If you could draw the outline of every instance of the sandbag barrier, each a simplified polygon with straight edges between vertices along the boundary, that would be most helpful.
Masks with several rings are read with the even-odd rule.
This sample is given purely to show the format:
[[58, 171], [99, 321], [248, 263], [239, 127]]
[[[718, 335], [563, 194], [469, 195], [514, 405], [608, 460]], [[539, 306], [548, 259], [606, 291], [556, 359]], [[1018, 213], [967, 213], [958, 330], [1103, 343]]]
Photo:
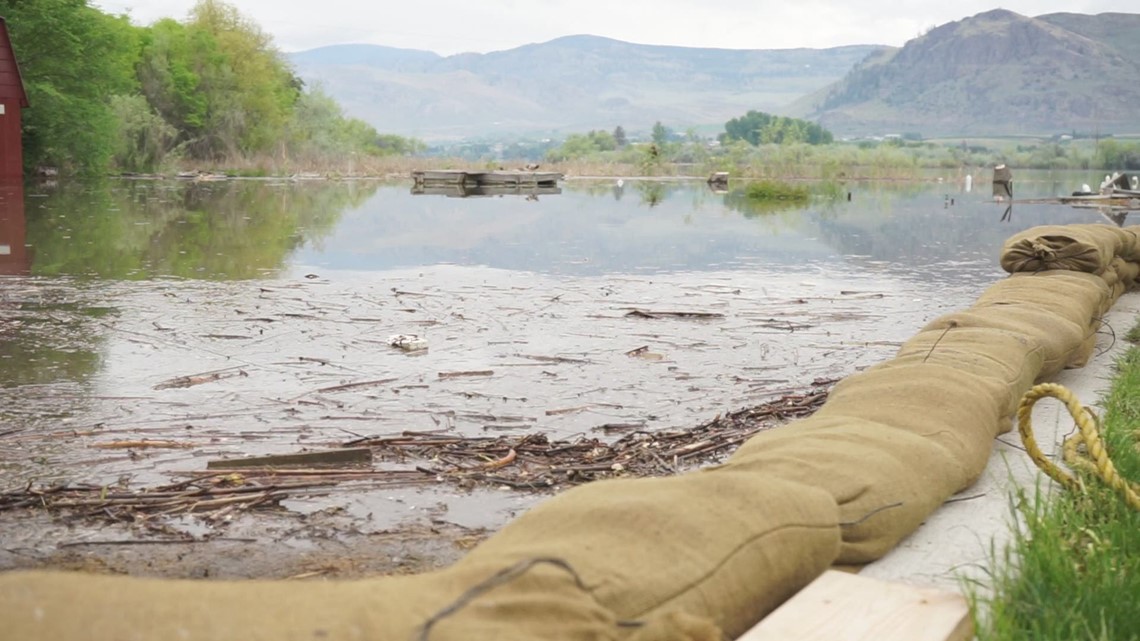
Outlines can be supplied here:
[[160, 639], [261, 640], [429, 639], [434, 640], [572, 639], [650, 641], [711, 640], [737, 636], [832, 565], [861, 565], [883, 556], [953, 494], [970, 486], [985, 468], [995, 435], [1008, 431], [1018, 400], [1037, 380], [1085, 363], [1092, 353], [1101, 317], [1140, 274], [1139, 226], [1076, 225], [1032, 228], [1008, 240], [1000, 262], [1012, 275], [988, 288], [971, 308], [934, 319], [902, 346], [895, 358], [843, 379], [815, 415], [750, 438], [722, 465], [674, 477], [600, 481], [568, 490], [527, 512], [447, 569], [415, 576], [307, 583], [161, 580], [34, 571], [0, 574], [0, 637], [33, 641]]

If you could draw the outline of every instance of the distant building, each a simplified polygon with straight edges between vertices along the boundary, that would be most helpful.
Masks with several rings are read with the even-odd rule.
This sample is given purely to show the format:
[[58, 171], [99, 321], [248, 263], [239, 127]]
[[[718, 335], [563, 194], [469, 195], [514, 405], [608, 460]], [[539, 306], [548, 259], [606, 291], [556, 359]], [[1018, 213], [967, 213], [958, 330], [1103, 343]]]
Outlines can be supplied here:
[[22, 180], [24, 174], [21, 135], [21, 110], [29, 106], [19, 69], [9, 36], [6, 21], [0, 17], [0, 180]]

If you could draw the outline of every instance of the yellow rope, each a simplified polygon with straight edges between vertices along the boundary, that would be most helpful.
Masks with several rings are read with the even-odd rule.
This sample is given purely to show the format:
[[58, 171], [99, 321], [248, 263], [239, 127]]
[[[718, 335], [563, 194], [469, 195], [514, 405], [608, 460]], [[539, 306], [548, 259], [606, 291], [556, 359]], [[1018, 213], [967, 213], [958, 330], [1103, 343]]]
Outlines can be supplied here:
[[[1046, 397], [1054, 397], [1065, 404], [1078, 429], [1076, 433], [1065, 440], [1063, 447], [1063, 459], [1070, 468], [1084, 470], [1104, 481], [1107, 485], [1120, 494], [1132, 508], [1140, 510], [1140, 486], [1131, 483], [1119, 475], [1109, 456], [1101, 438], [1097, 419], [1091, 410], [1081, 405], [1073, 393], [1061, 385], [1050, 383], [1044, 383], [1035, 386], [1024, 395], [1017, 411], [1019, 432], [1029, 455], [1038, 467], [1054, 480], [1071, 489], [1078, 489], [1082, 487], [1079, 480], [1059, 467], [1043, 454], [1033, 435], [1031, 420], [1032, 408], [1037, 401]], [[1083, 455], [1078, 448], [1082, 444], [1086, 447]]]

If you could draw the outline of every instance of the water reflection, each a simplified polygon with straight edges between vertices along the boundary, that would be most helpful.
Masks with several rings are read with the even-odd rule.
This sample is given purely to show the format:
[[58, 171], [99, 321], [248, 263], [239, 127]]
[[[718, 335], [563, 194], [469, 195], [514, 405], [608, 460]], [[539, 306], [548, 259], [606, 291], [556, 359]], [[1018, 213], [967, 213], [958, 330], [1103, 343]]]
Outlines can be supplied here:
[[0, 184], [0, 276], [9, 275], [26, 275], [30, 273], [32, 257], [26, 246], [26, 228], [24, 194], [22, 182]]
[[503, 196], [522, 196], [531, 201], [537, 200], [541, 196], [551, 196], [561, 194], [562, 188], [555, 186], [470, 185], [458, 184], [424, 185], [418, 184], [412, 187], [411, 192], [414, 195], [442, 196], [456, 198]]
[[[1017, 204], [1014, 219], [1002, 221], [1002, 208], [983, 194], [967, 190], [963, 179], [944, 183], [852, 183], [840, 186], [833, 197], [817, 197], [807, 204], [754, 204], [737, 192], [717, 194], [698, 182], [632, 180], [565, 183], [563, 195], [533, 203], [511, 198], [466, 199], [410, 198], [404, 188], [384, 185], [358, 209], [347, 214], [319, 247], [309, 245], [296, 252], [297, 269], [375, 271], [447, 263], [580, 276], [623, 273], [649, 273], [733, 268], [795, 270], [811, 265], [849, 269], [852, 262], [935, 281], [959, 277], [962, 263], [994, 274], [998, 249], [1008, 236], [1031, 225], [1102, 221], [1098, 215], [1057, 204]], [[1045, 196], [1081, 177], [1024, 181], [1020, 189], [1025, 197]], [[934, 268], [947, 263], [948, 273]]]
[[[0, 387], [37, 386], [60, 382], [84, 382], [97, 370], [100, 360], [98, 353], [100, 334], [93, 326], [92, 318], [110, 311], [106, 308], [88, 308], [82, 304], [57, 297], [41, 288], [19, 287], [8, 284], [0, 307]], [[18, 403], [7, 403], [0, 411], [0, 417], [6, 417], [11, 411], [18, 411]]]
[[[718, 194], [699, 182], [616, 180], [566, 183], [561, 194], [551, 198], [484, 197], [478, 198], [413, 197], [405, 184], [224, 182], [220, 183], [128, 182], [31, 194], [25, 231], [17, 186], [0, 195], [0, 271], [46, 276], [75, 275], [134, 280], [166, 276], [213, 280], [271, 278], [304, 270], [378, 271], [444, 263], [572, 275], [697, 271], [730, 267], [753, 269], [803, 269], [807, 265], [868, 265], [940, 279], [936, 265], [969, 263], [992, 270], [1002, 241], [1020, 229], [1045, 223], [1112, 222], [1091, 211], [1074, 210], [1064, 205], [1019, 202], [1012, 211], [971, 190], [964, 178], [946, 183], [853, 183], [837, 186], [834, 197], [816, 197], [807, 204], [751, 202], [738, 190]], [[1054, 195], [1084, 177], [1076, 175], [1024, 181], [1018, 188], [1026, 198]]]
[[291, 253], [306, 243], [315, 246], [335, 227], [342, 212], [363, 202], [376, 190], [376, 183], [333, 183], [280, 184], [246, 181], [222, 183], [158, 182], [127, 182], [83, 188], [60, 189], [37, 195], [28, 217], [27, 238], [36, 255], [30, 271], [39, 276], [75, 275], [117, 279], [143, 279], [163, 276], [223, 280], [274, 276], [285, 265]]

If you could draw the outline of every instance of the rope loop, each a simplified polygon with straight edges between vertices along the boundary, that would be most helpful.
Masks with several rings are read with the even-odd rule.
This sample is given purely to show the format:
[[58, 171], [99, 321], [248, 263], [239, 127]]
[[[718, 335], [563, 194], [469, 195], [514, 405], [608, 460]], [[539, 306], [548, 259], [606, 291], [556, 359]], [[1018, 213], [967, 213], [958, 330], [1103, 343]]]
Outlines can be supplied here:
[[[1101, 436], [1099, 422], [1095, 414], [1088, 408], [1082, 405], [1073, 393], [1062, 385], [1051, 383], [1042, 383], [1030, 389], [1022, 398], [1017, 411], [1019, 433], [1028, 453], [1036, 465], [1051, 478], [1069, 489], [1078, 490], [1083, 488], [1082, 482], [1076, 477], [1062, 469], [1044, 455], [1034, 438], [1031, 421], [1032, 409], [1036, 402], [1046, 397], [1053, 397], [1065, 404], [1077, 427], [1077, 432], [1067, 438], [1063, 445], [1063, 460], [1071, 469], [1083, 471], [1102, 480], [1108, 486], [1123, 497], [1133, 509], [1140, 510], [1140, 486], [1126, 480], [1119, 474], [1108, 453]], [[1080, 451], [1080, 445], [1084, 445], [1084, 453]]]

